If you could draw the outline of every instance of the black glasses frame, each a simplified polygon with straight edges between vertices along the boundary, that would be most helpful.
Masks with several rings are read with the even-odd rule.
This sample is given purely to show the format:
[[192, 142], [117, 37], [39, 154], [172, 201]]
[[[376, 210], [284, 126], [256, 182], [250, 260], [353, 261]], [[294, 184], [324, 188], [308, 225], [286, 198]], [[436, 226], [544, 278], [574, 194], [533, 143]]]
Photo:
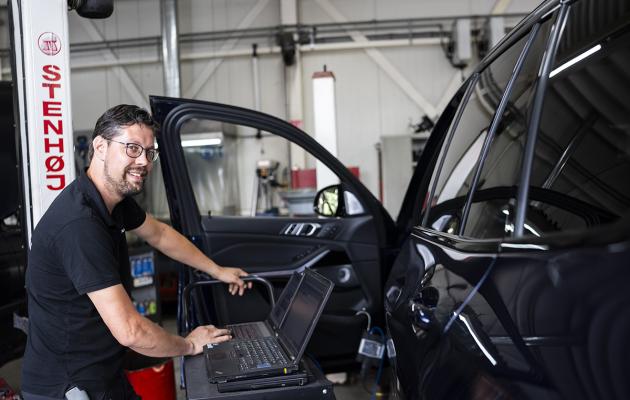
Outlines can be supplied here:
[[[148, 161], [154, 162], [158, 159], [159, 153], [158, 149], [150, 148], [148, 149], [143, 147], [143, 146], [136, 143], [126, 143], [111, 139], [105, 139], [108, 141], [115, 142], [120, 144], [125, 145], [125, 148], [127, 156], [134, 159], [140, 157], [144, 153]], [[135, 146], [140, 148], [142, 152], [136, 155], [130, 154], [131, 149]]]

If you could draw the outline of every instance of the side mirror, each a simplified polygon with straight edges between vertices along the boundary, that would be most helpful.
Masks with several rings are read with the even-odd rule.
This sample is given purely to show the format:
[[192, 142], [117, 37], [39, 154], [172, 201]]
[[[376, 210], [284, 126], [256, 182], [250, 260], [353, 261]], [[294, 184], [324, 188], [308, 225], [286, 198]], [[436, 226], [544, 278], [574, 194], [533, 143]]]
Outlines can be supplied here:
[[343, 190], [341, 184], [326, 187], [317, 192], [314, 201], [314, 211], [319, 215], [329, 217], [341, 217], [345, 216], [362, 214], [366, 212], [363, 207], [355, 195], [351, 191]]
[[[314, 210], [317, 214], [328, 217], [333, 217], [340, 216], [340, 212], [343, 207], [340, 207], [340, 198], [339, 194], [341, 190], [340, 185], [333, 185], [324, 188], [317, 192], [314, 201]], [[341, 199], [342, 203], [343, 199]]]

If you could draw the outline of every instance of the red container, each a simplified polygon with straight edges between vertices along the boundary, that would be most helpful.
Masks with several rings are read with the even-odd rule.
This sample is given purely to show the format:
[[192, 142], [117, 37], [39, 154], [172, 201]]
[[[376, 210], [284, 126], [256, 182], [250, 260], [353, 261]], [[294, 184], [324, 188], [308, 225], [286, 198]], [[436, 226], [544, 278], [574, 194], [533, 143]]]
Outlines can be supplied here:
[[291, 183], [292, 189], [299, 189], [316, 188], [317, 184], [316, 179], [316, 171], [313, 167], [313, 169], [295, 169], [291, 171]]
[[129, 381], [138, 395], [144, 400], [176, 400], [174, 369], [173, 360], [152, 359], [153, 365], [138, 369], [126, 370], [125, 372]]
[[[317, 188], [316, 168], [311, 169], [293, 169], [291, 172], [291, 189], [298, 189]], [[359, 167], [348, 167], [351, 173], [358, 179], [360, 179], [360, 174]]]

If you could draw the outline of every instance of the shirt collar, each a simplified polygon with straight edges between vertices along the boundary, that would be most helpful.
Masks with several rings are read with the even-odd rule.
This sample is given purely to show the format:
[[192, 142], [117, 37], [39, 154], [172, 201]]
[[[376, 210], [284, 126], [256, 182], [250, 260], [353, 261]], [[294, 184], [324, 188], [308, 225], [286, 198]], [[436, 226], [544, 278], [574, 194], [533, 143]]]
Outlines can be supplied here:
[[93, 208], [108, 226], [123, 228], [122, 214], [118, 206], [122, 203], [118, 203], [114, 208], [111, 215], [110, 215], [102, 197], [96, 186], [87, 174], [87, 168], [79, 175], [78, 182], [80, 190], [86, 197]]

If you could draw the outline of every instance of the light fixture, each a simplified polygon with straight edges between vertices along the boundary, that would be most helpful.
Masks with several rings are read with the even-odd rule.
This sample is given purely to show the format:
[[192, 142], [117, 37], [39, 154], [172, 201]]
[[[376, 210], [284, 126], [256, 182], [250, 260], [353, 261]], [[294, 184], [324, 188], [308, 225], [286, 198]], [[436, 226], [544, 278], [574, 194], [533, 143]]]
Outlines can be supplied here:
[[[336, 107], [335, 84], [335, 75], [324, 66], [323, 71], [314, 72], [312, 79], [313, 97], [314, 137], [319, 144], [320, 144], [334, 156], [337, 157], [337, 128]], [[316, 163], [316, 180], [318, 189], [339, 183], [338, 177], [327, 167], [319, 160]]]
[[196, 139], [182, 140], [181, 142], [181, 146], [185, 148], [188, 147], [214, 146], [218, 146], [221, 145], [222, 141], [220, 138], [209, 138], [205, 139]]
[[602, 47], [599, 43], [597, 45], [584, 52], [568, 61], [552, 71], [549, 76], [551, 78], [566, 69], [583, 60], [584, 59], [600, 50]]

